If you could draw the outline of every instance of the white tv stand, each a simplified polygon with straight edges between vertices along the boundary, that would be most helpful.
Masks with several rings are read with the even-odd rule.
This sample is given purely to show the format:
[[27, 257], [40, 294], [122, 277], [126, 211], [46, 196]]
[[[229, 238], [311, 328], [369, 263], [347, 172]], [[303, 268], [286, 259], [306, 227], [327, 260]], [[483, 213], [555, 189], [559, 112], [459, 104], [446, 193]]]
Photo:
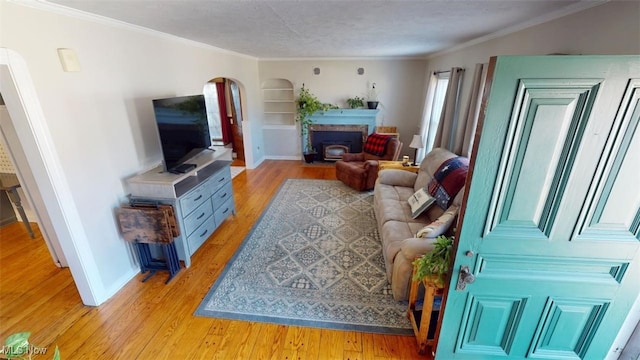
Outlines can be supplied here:
[[176, 174], [164, 172], [162, 166], [150, 170], [127, 179], [126, 183], [132, 200], [152, 200], [160, 203], [173, 205], [180, 230], [180, 235], [174, 239], [179, 258], [184, 261], [186, 267], [190, 266], [191, 262], [190, 258], [228, 216], [235, 213], [235, 207], [231, 182], [230, 166], [231, 162], [231, 149], [225, 148], [215, 148], [215, 151], [205, 151], [187, 162], [196, 164], [196, 168], [184, 174]]

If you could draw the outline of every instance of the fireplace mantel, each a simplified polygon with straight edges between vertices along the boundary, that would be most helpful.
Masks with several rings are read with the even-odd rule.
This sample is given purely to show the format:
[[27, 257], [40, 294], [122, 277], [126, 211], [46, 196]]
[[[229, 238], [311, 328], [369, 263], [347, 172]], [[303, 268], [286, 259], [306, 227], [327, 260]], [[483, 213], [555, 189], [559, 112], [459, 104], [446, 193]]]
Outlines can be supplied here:
[[368, 125], [368, 134], [371, 134], [374, 130], [379, 109], [334, 109], [315, 113], [310, 117], [314, 124], [341, 125]]

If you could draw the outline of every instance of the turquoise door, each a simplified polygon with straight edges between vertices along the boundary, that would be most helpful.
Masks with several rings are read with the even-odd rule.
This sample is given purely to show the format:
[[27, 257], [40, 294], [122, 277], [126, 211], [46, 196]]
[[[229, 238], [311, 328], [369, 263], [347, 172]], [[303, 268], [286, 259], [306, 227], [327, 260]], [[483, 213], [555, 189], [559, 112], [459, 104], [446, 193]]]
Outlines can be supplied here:
[[[640, 128], [640, 56], [542, 56], [537, 57], [499, 57], [491, 59], [487, 95], [479, 126], [481, 132], [473, 152], [460, 221], [453, 276], [448, 291], [435, 359], [604, 359], [640, 290]], [[476, 280], [456, 290], [461, 267], [467, 267]]]

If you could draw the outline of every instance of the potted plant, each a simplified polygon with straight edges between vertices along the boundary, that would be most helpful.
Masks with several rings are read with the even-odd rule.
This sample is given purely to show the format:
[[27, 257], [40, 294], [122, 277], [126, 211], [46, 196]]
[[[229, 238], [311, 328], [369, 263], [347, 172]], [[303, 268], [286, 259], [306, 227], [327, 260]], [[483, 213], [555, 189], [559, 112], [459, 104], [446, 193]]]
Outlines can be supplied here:
[[353, 109], [364, 107], [364, 99], [357, 96], [356, 97], [350, 98], [347, 99], [347, 102], [350, 108]]
[[378, 98], [376, 87], [376, 83], [373, 83], [368, 96], [367, 107], [370, 109], [375, 109], [377, 108], [379, 103]]
[[436, 238], [433, 250], [426, 253], [421, 257], [415, 260], [413, 263], [416, 267], [416, 272], [414, 280], [427, 280], [432, 282], [438, 287], [444, 287], [445, 275], [450, 271], [450, 260], [453, 247], [454, 238], [441, 235]]
[[308, 127], [313, 124], [312, 115], [318, 111], [325, 111], [332, 108], [338, 108], [331, 104], [325, 104], [319, 101], [316, 96], [309, 91], [303, 84], [296, 99], [296, 103], [297, 113], [295, 121], [300, 123], [301, 131], [301, 138], [306, 140], [303, 151], [303, 154], [307, 163], [313, 162], [317, 153], [313, 147], [311, 141], [311, 139], [308, 135]]
[[[1, 354], [6, 358], [0, 357], [0, 359], [31, 359], [33, 353], [39, 354], [43, 354], [48, 350], [45, 348], [39, 348], [29, 343], [30, 332], [18, 332], [20, 333], [15, 333], [6, 338]], [[60, 353], [58, 348], [56, 345], [52, 359], [57, 360], [61, 359]]]

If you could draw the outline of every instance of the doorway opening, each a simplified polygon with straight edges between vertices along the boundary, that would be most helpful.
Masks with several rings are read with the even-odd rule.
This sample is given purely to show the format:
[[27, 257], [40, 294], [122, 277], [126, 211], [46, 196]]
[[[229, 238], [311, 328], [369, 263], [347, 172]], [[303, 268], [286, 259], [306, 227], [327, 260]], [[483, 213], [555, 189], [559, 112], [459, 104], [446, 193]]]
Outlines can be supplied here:
[[243, 118], [241, 88], [237, 82], [231, 79], [220, 77], [216, 77], [207, 82], [204, 87], [203, 92], [205, 99], [212, 143], [215, 146], [224, 146], [232, 149], [233, 157], [234, 161], [232, 165], [237, 166], [245, 166], [245, 155], [243, 133]]
[[[43, 226], [40, 214], [47, 211], [41, 205], [42, 199], [30, 180], [33, 176], [28, 164], [8, 111], [0, 95], [0, 175], [2, 179], [3, 193], [10, 200], [9, 204], [10, 208], [4, 211], [9, 216], [13, 214], [16, 221], [22, 222], [21, 228], [28, 234], [28, 238], [35, 240], [42, 238], [46, 244], [54, 264], [59, 267], [68, 267], [57, 239], [49, 237], [46, 226]], [[3, 225], [11, 223], [2, 221]]]
[[86, 259], [89, 252], [86, 246], [84, 232], [79, 220], [77, 211], [71, 198], [71, 192], [55, 150], [46, 121], [25, 61], [19, 54], [10, 49], [0, 48], [0, 89], [9, 115], [0, 118], [3, 122], [1, 129], [5, 132], [8, 147], [12, 153], [21, 184], [26, 191], [37, 215], [39, 228], [44, 238], [50, 240], [47, 244], [54, 248], [57, 259], [61, 266], [68, 266], [83, 303], [87, 305], [97, 305], [106, 299], [104, 289], [100, 287], [99, 273], [94, 263]]

